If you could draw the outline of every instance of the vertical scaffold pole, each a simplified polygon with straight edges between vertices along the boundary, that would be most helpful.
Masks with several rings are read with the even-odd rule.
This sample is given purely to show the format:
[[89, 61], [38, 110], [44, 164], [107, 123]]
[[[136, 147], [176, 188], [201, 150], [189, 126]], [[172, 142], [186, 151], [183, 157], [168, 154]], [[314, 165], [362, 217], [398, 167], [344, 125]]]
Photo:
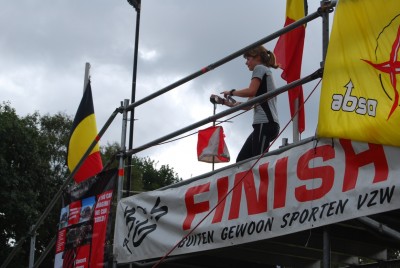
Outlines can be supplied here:
[[[123, 195], [123, 191], [124, 169], [124, 154], [126, 150], [126, 143], [127, 121], [127, 109], [126, 109], [129, 104], [129, 99], [125, 99], [122, 105], [122, 101], [121, 104], [124, 108], [122, 115], [123, 114], [122, 124], [121, 137], [121, 146], [120, 144], [121, 151], [119, 157], [118, 177], [117, 190], [117, 206]], [[117, 266], [116, 257], [114, 256], [113, 264], [113, 268], [117, 268]], [[128, 190], [129, 192], [129, 187]]]
[[[326, 57], [329, 40], [329, 13], [325, 11], [322, 15], [322, 58], [321, 67], [323, 67], [324, 66]], [[328, 227], [324, 227], [323, 232], [323, 268], [330, 268], [331, 266], [331, 257], [330, 236], [328, 231]], [[321, 8], [322, 9], [326, 8], [326, 6], [330, 5], [331, 1], [324, 0], [320, 2]]]
[[[137, 72], [138, 50], [139, 40], [140, 20], [141, 4], [141, 0], [128, 0], [128, 3], [134, 7], [136, 11], [136, 20], [135, 43], [134, 51], [133, 68], [132, 83], [131, 98], [131, 103], [135, 103], [136, 99], [136, 88]], [[134, 107], [131, 111], [130, 116], [129, 138], [128, 145], [129, 150], [133, 148], [133, 143], [134, 123], [135, 111]], [[127, 177], [128, 179], [126, 184], [127, 192], [126, 196], [129, 196], [132, 187], [130, 177], [131, 179], [132, 158], [130, 155], [127, 160]]]
[[118, 177], [117, 198], [117, 202], [121, 201], [123, 189], [124, 169], [124, 154], [126, 150], [126, 140], [127, 120], [127, 112], [126, 108], [129, 104], [129, 99], [125, 99], [123, 104], [124, 108], [123, 115], [122, 123], [121, 144], [121, 154], [119, 157], [119, 164]]
[[[214, 171], [215, 167], [215, 156], [213, 156], [212, 167], [212, 171]], [[216, 111], [216, 103], [214, 103], [213, 106], [213, 114], [215, 117]], [[214, 127], [216, 125], [216, 121], [214, 119], [213, 124]]]
[[[327, 52], [329, 41], [329, 13], [327, 12], [323, 12], [322, 17], [322, 58], [323, 62], [321, 63], [321, 67], [323, 67], [325, 62]], [[331, 1], [329, 1], [325, 0], [321, 2], [321, 8], [323, 8], [329, 5]]]
[[30, 246], [29, 263], [29, 268], [33, 268], [34, 265], [35, 251], [36, 236], [35, 225], [32, 225], [31, 228], [31, 241]]
[[331, 251], [330, 240], [330, 236], [327, 225], [325, 226], [323, 230], [323, 268], [330, 268], [331, 266]]

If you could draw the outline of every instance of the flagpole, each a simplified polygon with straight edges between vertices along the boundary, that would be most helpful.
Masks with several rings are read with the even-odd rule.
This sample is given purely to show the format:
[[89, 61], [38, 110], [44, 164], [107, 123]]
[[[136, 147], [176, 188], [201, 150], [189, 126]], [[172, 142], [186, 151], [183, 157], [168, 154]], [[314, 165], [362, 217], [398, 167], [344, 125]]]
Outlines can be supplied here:
[[84, 81], [83, 88], [83, 92], [85, 92], [87, 84], [88, 84], [90, 74], [89, 76], [89, 74], [91, 65], [89, 64], [91, 63], [86, 62], [85, 67]]
[[299, 123], [298, 122], [298, 118], [299, 102], [299, 98], [296, 98], [294, 101], [293, 106], [294, 104], [294, 109], [295, 113], [293, 119], [292, 118], [293, 126], [293, 143], [295, 143], [299, 142], [300, 138], [300, 136], [298, 128]]
[[[214, 171], [215, 167], [215, 156], [213, 156], [212, 167], [212, 171]], [[213, 103], [213, 116], [215, 116], [216, 112], [216, 103]], [[213, 122], [213, 126], [215, 127], [216, 123], [215, 119]]]

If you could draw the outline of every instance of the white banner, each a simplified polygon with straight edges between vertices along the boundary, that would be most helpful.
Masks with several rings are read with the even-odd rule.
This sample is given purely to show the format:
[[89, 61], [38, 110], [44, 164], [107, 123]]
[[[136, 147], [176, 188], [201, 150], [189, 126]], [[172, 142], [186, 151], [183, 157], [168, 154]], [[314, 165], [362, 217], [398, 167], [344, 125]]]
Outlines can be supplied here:
[[271, 238], [359, 217], [383, 212], [400, 208], [399, 182], [400, 184], [400, 148], [335, 139], [321, 139], [291, 149], [280, 154], [263, 158], [254, 165], [256, 160], [218, 172], [210, 177], [194, 181], [176, 188], [143, 193], [123, 199], [118, 203], [114, 239], [114, 252], [118, 263], [123, 263], [180, 254], [224, 247]]

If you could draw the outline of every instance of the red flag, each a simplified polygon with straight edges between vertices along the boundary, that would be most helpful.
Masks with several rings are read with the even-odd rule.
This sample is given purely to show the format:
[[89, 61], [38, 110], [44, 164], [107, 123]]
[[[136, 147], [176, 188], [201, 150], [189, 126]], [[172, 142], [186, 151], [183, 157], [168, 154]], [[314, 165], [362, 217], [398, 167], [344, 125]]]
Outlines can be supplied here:
[[[275, 47], [274, 51], [277, 61], [280, 65], [280, 67], [283, 71], [281, 77], [289, 83], [299, 79], [300, 77], [304, 43], [305, 33], [305, 25], [296, 28], [280, 36]], [[303, 106], [304, 102], [303, 91], [302, 86], [298, 86], [288, 91], [289, 101], [291, 116], [293, 117], [296, 111], [294, 101], [298, 98], [298, 106], [299, 110], [298, 115], [298, 130], [301, 134], [305, 128], [305, 119]], [[304, 17], [306, 8], [306, 0], [287, 0], [285, 26], [286, 26]]]
[[[71, 172], [73, 171], [89, 147], [96, 138], [97, 136], [97, 130], [91, 88], [89, 80], [86, 88], [74, 119], [69, 142], [68, 147], [68, 153], [67, 164]], [[75, 175], [74, 180], [78, 183], [91, 177], [99, 173], [103, 167], [98, 144], [97, 143], [91, 152]]]
[[230, 157], [229, 152], [225, 143], [224, 138], [223, 128], [220, 126], [213, 126], [203, 130], [198, 131], [198, 141], [197, 148], [198, 160], [204, 162], [213, 163], [230, 162]]

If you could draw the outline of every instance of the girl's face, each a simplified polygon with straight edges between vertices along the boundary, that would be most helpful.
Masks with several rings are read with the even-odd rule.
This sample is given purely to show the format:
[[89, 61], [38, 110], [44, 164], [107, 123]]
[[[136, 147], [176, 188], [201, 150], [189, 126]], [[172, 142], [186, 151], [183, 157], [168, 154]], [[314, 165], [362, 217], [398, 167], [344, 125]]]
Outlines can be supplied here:
[[252, 57], [254, 56], [250, 56], [246, 57], [246, 63], [245, 63], [250, 71], [253, 71], [256, 65], [260, 64], [261, 60], [260, 62], [260, 57], [258, 56]]

